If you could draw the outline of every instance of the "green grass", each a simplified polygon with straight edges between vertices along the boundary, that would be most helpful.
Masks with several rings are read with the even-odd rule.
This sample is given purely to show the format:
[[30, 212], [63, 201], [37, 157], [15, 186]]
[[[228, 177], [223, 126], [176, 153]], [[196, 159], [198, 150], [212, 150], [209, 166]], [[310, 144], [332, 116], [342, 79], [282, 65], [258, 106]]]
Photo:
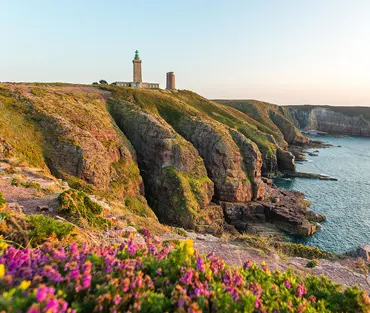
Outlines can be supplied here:
[[325, 251], [320, 249], [316, 247], [312, 247], [301, 244], [298, 244], [290, 242], [276, 242], [274, 245], [276, 249], [280, 250], [282, 252], [286, 255], [312, 259], [334, 259], [340, 257], [337, 254]]
[[127, 197], [125, 200], [125, 206], [132, 212], [136, 215], [138, 216], [145, 217], [150, 217], [155, 218], [155, 215], [148, 205], [145, 198], [142, 196], [130, 196], [132, 197]]
[[9, 89], [0, 84], [0, 137], [11, 147], [10, 151], [6, 152], [5, 157], [10, 158], [16, 157], [19, 158], [20, 162], [32, 166], [39, 167], [46, 170], [47, 168], [43, 156], [43, 140], [39, 130], [32, 118], [33, 113], [31, 104], [16, 91], [11, 92]]
[[6, 201], [4, 196], [0, 191], [0, 210], [4, 208], [7, 202]]
[[30, 240], [32, 241], [32, 245], [36, 245], [41, 244], [53, 235], [55, 235], [59, 241], [61, 241], [71, 235], [74, 228], [74, 226], [60, 221], [57, 221], [49, 217], [42, 215], [30, 215], [28, 218], [30, 226], [29, 231]]
[[[269, 103], [255, 100], [215, 100], [216, 102], [236, 109], [254, 119], [252, 123], [260, 130], [266, 133], [273, 135], [275, 139], [282, 146], [286, 145], [286, 142], [293, 143], [298, 140], [299, 141], [304, 137], [295, 125], [289, 112], [286, 108]], [[262, 124], [265, 127], [261, 127]]]
[[295, 257], [300, 257], [310, 259], [336, 259], [341, 257], [340, 255], [322, 250], [318, 248], [290, 242], [283, 241], [282, 238], [269, 237], [249, 234], [244, 234], [241, 236], [233, 240], [237, 243], [246, 246], [251, 247], [266, 253], [278, 252], [286, 256]]
[[64, 215], [67, 219], [77, 223], [83, 226], [85, 223], [89, 226], [99, 229], [103, 229], [111, 226], [110, 221], [102, 217], [103, 207], [97, 203], [92, 201], [84, 192], [76, 190], [70, 189], [60, 194], [58, 199], [60, 203], [60, 207], [58, 210], [59, 213]]
[[18, 178], [14, 177], [11, 182], [12, 187], [13, 186], [25, 188], [33, 188], [37, 190], [35, 191], [42, 191], [42, 189], [39, 183], [27, 180], [22, 180]]

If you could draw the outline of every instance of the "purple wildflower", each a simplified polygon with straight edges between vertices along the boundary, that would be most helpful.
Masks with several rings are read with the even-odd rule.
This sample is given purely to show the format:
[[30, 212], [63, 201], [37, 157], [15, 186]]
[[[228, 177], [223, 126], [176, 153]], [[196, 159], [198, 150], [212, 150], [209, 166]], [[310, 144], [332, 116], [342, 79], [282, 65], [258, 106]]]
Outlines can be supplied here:
[[288, 279], [287, 278], [284, 282], [284, 286], [289, 289], [291, 288], [291, 285]]
[[300, 283], [299, 283], [296, 289], [296, 296], [300, 298], [308, 292], [306, 290], [303, 282], [302, 282]]
[[205, 272], [205, 268], [204, 261], [201, 257], [199, 257], [196, 262], [196, 266], [197, 270], [203, 273]]

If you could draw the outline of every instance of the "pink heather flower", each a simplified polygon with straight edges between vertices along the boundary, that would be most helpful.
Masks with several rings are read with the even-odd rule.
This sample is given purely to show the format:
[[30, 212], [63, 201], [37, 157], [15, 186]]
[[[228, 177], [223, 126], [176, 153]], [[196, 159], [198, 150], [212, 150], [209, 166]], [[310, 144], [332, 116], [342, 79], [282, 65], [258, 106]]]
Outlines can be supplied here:
[[44, 307], [44, 312], [49, 312], [49, 311], [54, 313], [58, 313], [59, 309], [59, 303], [57, 299], [54, 298], [50, 300], [46, 303], [45, 309]]
[[248, 260], [244, 263], [243, 267], [244, 269], [248, 269], [252, 263], [250, 260]]
[[150, 244], [148, 244], [148, 250], [150, 254], [156, 254], [156, 247], [154, 245]]
[[142, 231], [143, 236], [148, 238], [152, 238], [153, 237], [150, 232], [147, 228], [143, 228]]
[[193, 276], [193, 272], [192, 270], [188, 270], [185, 274], [180, 280], [182, 283], [187, 284], [191, 284], [191, 283]]
[[53, 295], [55, 291], [56, 290], [52, 287], [51, 287], [42, 286], [38, 288], [36, 292], [36, 298], [37, 302], [41, 302], [45, 301], [45, 300], [49, 294]]
[[72, 252], [72, 255], [77, 256], [79, 253], [77, 243], [73, 243], [70, 247], [70, 251]]
[[284, 282], [284, 286], [289, 289], [291, 288], [291, 285], [288, 279], [287, 278]]
[[296, 291], [296, 296], [300, 298], [307, 293], [306, 288], [305, 290], [304, 283], [302, 282], [299, 284], [298, 285]]
[[63, 312], [67, 311], [68, 305], [69, 304], [65, 301], [61, 299], [60, 298], [60, 302], [62, 309], [61, 307], [62, 312]]
[[259, 297], [263, 292], [263, 290], [261, 286], [256, 282], [257, 283], [250, 283], [249, 288], [252, 292], [253, 294], [258, 296]]
[[115, 305], [117, 305], [121, 302], [122, 298], [117, 294], [116, 294], [113, 301]]
[[254, 305], [256, 309], [260, 308], [262, 305], [262, 300], [261, 300], [259, 295], [258, 295], [255, 302], [255, 305]]
[[133, 240], [131, 238], [128, 244], [128, 248], [127, 249], [130, 254], [133, 255], [136, 253], [137, 249], [137, 247], [135, 245]]
[[196, 265], [197, 270], [203, 273], [205, 272], [205, 268], [204, 261], [200, 256], [197, 260]]
[[75, 269], [71, 271], [69, 277], [71, 278], [69, 279], [76, 280], [79, 276], [80, 274], [78, 270], [76, 269]]
[[82, 277], [82, 286], [85, 290], [86, 289], [90, 287], [92, 278], [90, 274], [85, 275], [85, 273]]

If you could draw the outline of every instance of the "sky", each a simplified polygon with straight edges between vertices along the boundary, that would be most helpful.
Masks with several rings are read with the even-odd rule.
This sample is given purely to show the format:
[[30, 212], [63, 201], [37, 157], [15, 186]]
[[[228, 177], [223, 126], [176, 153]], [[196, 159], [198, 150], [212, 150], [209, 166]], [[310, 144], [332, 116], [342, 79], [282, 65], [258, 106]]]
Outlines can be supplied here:
[[0, 52], [0, 81], [90, 83], [103, 79], [109, 81], [132, 81], [132, 61], [135, 49], [139, 50], [142, 63], [144, 81], [159, 83], [165, 89], [166, 72], [175, 71], [177, 88], [192, 90], [208, 98], [239, 99], [255, 99], [281, 104], [370, 105], [370, 0], [157, 0], [150, 1], [102, 0], [0, 0], [1, 17], [0, 22], [1, 37]]

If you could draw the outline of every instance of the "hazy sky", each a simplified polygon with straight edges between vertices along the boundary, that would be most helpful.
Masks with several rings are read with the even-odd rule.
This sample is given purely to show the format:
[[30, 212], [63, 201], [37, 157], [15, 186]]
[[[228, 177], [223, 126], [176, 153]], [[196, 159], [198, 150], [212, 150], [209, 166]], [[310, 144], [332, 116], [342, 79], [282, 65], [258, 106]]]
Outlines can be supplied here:
[[136, 48], [140, 51], [143, 68], [143, 80], [151, 82], [159, 82], [165, 88], [165, 72], [174, 70], [178, 89], [189, 89], [209, 98], [252, 98], [282, 104], [303, 104], [370, 105], [370, 0], [175, 0], [131, 1], [33, 0], [0, 0], [1, 17], [0, 22], [1, 37], [0, 52], [0, 81], [48, 81], [88, 83], [102, 79], [109, 81], [132, 81], [132, 61]]

